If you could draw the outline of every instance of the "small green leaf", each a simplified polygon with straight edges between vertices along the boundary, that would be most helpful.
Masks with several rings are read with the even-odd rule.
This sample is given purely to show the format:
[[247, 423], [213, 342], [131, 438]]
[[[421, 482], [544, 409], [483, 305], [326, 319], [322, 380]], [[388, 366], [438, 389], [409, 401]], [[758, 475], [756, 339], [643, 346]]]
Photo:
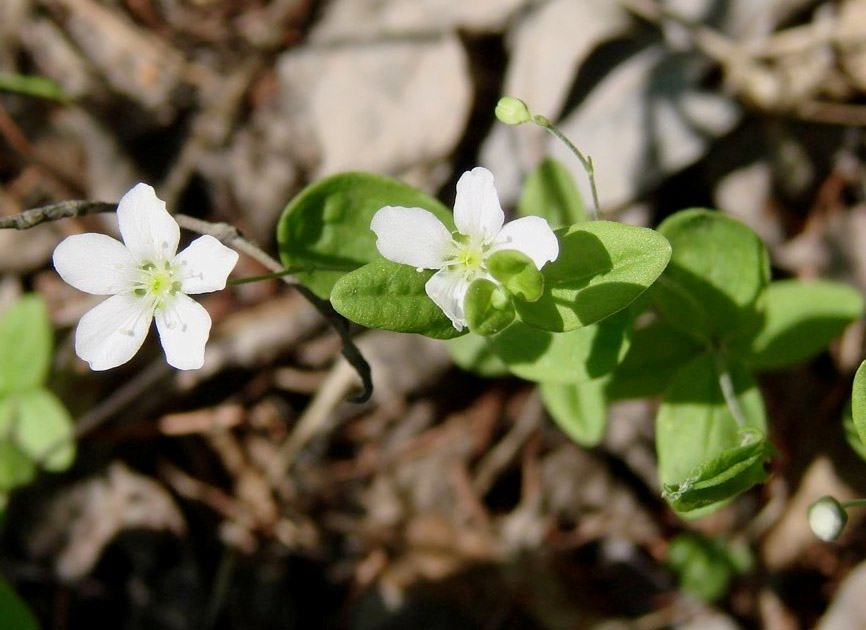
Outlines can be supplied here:
[[866, 446], [866, 360], [859, 367], [855, 375], [852, 387], [852, 414], [854, 425], [862, 443]]
[[489, 340], [491, 349], [508, 367], [512, 374], [531, 381], [553, 383], [575, 383], [599, 378], [611, 372], [622, 359], [628, 348], [628, 336], [631, 320], [630, 313], [624, 311], [595, 325], [560, 334], [542, 330], [517, 322]]
[[587, 213], [580, 194], [571, 174], [561, 163], [552, 158], [546, 158], [527, 177], [517, 208], [518, 214], [522, 216], [539, 216], [546, 219], [553, 229], [587, 221]]
[[28, 391], [12, 394], [0, 399], [0, 430], [11, 438], [24, 453], [47, 470], [56, 471], [65, 470], [72, 463], [75, 453], [72, 418], [59, 400], [49, 391], [43, 388], [37, 388]]
[[861, 459], [866, 460], [866, 444], [861, 439], [853, 419], [852, 406], [850, 401], [843, 411], [842, 417], [844, 434], [846, 441], [849, 445]]
[[10, 630], [39, 630], [39, 625], [37, 620], [33, 614], [24, 602], [15, 592], [9, 583], [0, 575], [0, 627]]
[[[760, 479], [769, 447], [765, 442], [744, 436], [744, 431], [754, 430], [758, 436], [766, 432], [766, 418], [761, 394], [749, 373], [741, 364], [732, 362], [727, 369], [737, 403], [746, 425], [740, 428], [726, 403], [720, 384], [720, 377], [716, 359], [710, 355], [703, 355], [686, 364], [679, 372], [667, 390], [656, 419], [656, 441], [660, 478], [667, 498], [679, 512], [691, 512], [701, 505], [711, 507], [745, 490]], [[724, 466], [734, 467], [743, 462], [747, 464], [733, 470], [730, 478], [725, 476]]]
[[819, 353], [850, 324], [861, 316], [863, 311], [863, 299], [859, 292], [849, 286], [828, 281], [800, 282], [793, 279], [771, 283], [761, 297], [763, 323], [757, 335], [753, 338], [745, 359], [754, 369], [769, 370], [781, 368], [804, 361]]
[[673, 251], [670, 264], [651, 293], [656, 306], [671, 324], [700, 339], [716, 340], [729, 338], [755, 325], [757, 318], [755, 303], [769, 280], [769, 265], [765, 248], [758, 236], [745, 225], [718, 212], [698, 209], [693, 209], [677, 213], [663, 222], [657, 230], [670, 241]]
[[36, 468], [34, 463], [10, 438], [0, 438], [0, 493], [7, 493], [17, 487], [28, 484], [35, 476]]
[[703, 351], [703, 347], [694, 341], [692, 337], [682, 333], [662, 320], [658, 320], [633, 331], [631, 338], [631, 345], [623, 360], [616, 368], [606, 387], [606, 394], [611, 400], [657, 396], [663, 393], [682, 366], [696, 357]]
[[607, 413], [603, 379], [578, 383], [540, 383], [539, 388], [544, 405], [550, 415], [562, 431], [579, 444], [586, 447], [591, 447], [599, 444], [603, 436], [607, 421]]
[[66, 103], [74, 100], [59, 85], [50, 78], [42, 76], [0, 72], [0, 91], [7, 91]]
[[509, 370], [502, 360], [491, 351], [487, 338], [471, 333], [463, 336], [445, 341], [446, 346], [455, 364], [462, 369], [489, 378], [501, 377], [509, 374]]
[[369, 328], [421, 334], [434, 338], [449, 339], [461, 335], [440, 308], [427, 296], [424, 286], [428, 279], [433, 275], [432, 271], [419, 272], [409, 266], [396, 263], [381, 258], [341, 277], [334, 286], [331, 295], [331, 302], [336, 311], [348, 319]]
[[298, 273], [297, 277], [320, 297], [327, 299], [335, 282], [346, 273], [373, 261], [379, 257], [375, 235], [369, 228], [374, 214], [384, 206], [418, 207], [433, 212], [450, 230], [454, 230], [451, 212], [436, 200], [412, 187], [393, 179], [370, 173], [350, 172], [335, 175], [318, 181], [304, 189], [283, 211], [277, 230], [277, 240], [282, 262], [286, 268], [302, 266], [339, 268], [335, 271], [319, 271]]
[[654, 230], [605, 221], [595, 221], [556, 230], [560, 248], [558, 259], [542, 268], [544, 291], [540, 299], [532, 303], [516, 303], [518, 314], [523, 321], [535, 327], [556, 332], [565, 332], [593, 324], [625, 308], [651, 285], [663, 271], [671, 254], [670, 244]]
[[12, 305], [0, 318], [0, 395], [24, 390], [41, 385], [46, 378], [49, 369], [52, 352], [52, 329], [44, 302], [38, 294], [31, 294], [23, 297]]
[[487, 258], [487, 266], [489, 273], [504, 286], [507, 291], [526, 302], [534, 302], [541, 297], [544, 284], [544, 277], [529, 257], [517, 250], [499, 250]]
[[686, 532], [673, 538], [666, 553], [665, 562], [670, 569], [676, 573], [683, 590], [707, 602], [712, 602], [724, 596], [728, 590], [731, 579], [737, 575], [748, 571], [754, 562], [748, 547], [742, 544], [730, 543], [723, 539], [714, 539], [692, 532]]
[[477, 279], [470, 284], [465, 299], [464, 306], [466, 319], [469, 328], [473, 333], [484, 336], [494, 335], [504, 329], [515, 320], [515, 312], [511, 297], [504, 291], [502, 287], [487, 279]]
[[766, 480], [768, 476], [764, 466], [772, 453], [772, 448], [766, 441], [762, 433], [753, 429], [740, 432], [743, 443], [739, 446], [729, 448], [708, 460], [692, 471], [691, 476], [677, 483], [664, 484], [663, 496], [677, 511], [685, 513], [704, 508], [727, 500]]

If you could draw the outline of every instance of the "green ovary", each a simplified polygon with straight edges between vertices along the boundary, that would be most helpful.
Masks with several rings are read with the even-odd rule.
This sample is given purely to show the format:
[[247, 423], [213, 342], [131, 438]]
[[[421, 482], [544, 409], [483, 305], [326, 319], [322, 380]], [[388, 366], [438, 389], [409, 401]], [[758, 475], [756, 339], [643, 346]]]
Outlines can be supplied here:
[[456, 250], [450, 262], [451, 267], [460, 269], [469, 281], [477, 276], [486, 272], [486, 267], [485, 263], [488, 247], [481, 243], [474, 243], [462, 235], [456, 235], [455, 240]]
[[157, 305], [161, 304], [167, 296], [174, 296], [181, 288], [181, 283], [175, 277], [175, 270], [167, 261], [161, 268], [149, 262], [141, 264], [141, 274], [133, 289], [134, 296], [142, 297], [149, 296], [155, 300]]

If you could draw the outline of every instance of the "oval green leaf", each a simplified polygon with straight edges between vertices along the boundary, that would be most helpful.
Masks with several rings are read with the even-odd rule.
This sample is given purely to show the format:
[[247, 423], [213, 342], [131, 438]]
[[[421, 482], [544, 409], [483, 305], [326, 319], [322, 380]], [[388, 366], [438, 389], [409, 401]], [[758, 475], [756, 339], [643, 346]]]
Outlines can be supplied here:
[[306, 188], [285, 207], [277, 228], [277, 240], [282, 263], [286, 268], [303, 267], [323, 267], [337, 269], [333, 271], [317, 271], [296, 273], [298, 279], [320, 297], [327, 299], [335, 282], [344, 275], [378, 258], [375, 235], [369, 228], [374, 214], [384, 206], [416, 207], [428, 210], [438, 217], [450, 230], [454, 230], [452, 213], [436, 200], [416, 189], [396, 180], [376, 174], [361, 172], [349, 172], [331, 176], [316, 182]]
[[692, 338], [662, 320], [657, 320], [632, 332], [629, 350], [608, 381], [606, 387], [606, 394], [610, 400], [651, 397], [661, 395], [669, 385], [681, 367], [703, 352], [703, 347]]
[[19, 486], [26, 485], [35, 477], [36, 467], [32, 460], [9, 438], [0, 439], [0, 493], [7, 493]]
[[750, 488], [755, 484], [764, 482], [768, 476], [764, 466], [773, 451], [761, 432], [755, 430], [739, 432], [743, 444], [726, 449], [691, 472], [691, 476], [677, 483], [664, 485], [663, 496], [677, 512], [685, 513], [701, 510], [726, 501]]
[[544, 406], [552, 418], [563, 432], [580, 445], [587, 447], [595, 446], [602, 441], [607, 422], [607, 413], [603, 379], [578, 383], [540, 383], [539, 388]]
[[553, 229], [587, 221], [587, 212], [578, 189], [570, 172], [559, 162], [552, 158], [546, 158], [527, 176], [517, 207], [518, 214], [522, 216], [539, 216], [546, 219]]
[[846, 285], [828, 281], [801, 282], [794, 279], [770, 283], [760, 300], [762, 321], [761, 328], [752, 340], [745, 359], [753, 369], [762, 370], [778, 369], [807, 360], [820, 352], [849, 325], [863, 314], [864, 300], [858, 291]]
[[10, 584], [0, 575], [0, 627], [11, 630], [39, 630], [39, 624], [35, 616], [20, 597], [15, 592]]
[[596, 221], [555, 230], [561, 249], [557, 260], [543, 267], [544, 291], [540, 299], [532, 303], [516, 303], [518, 314], [523, 321], [535, 327], [556, 332], [566, 332], [593, 324], [625, 308], [650, 286], [665, 269], [671, 254], [671, 248], [665, 238], [653, 230], [606, 221]]
[[[766, 418], [762, 397], [753, 379], [742, 364], [732, 363], [727, 370], [738, 406], [743, 414], [745, 425], [740, 427], [725, 402], [715, 358], [709, 355], [703, 355], [686, 364], [679, 372], [667, 390], [656, 419], [656, 445], [661, 483], [674, 508], [683, 513], [694, 511], [695, 500], [688, 494], [685, 499], [675, 493], [689, 489], [708, 490], [698, 484], [707, 481], [709, 472], [715, 476], [724, 475], [723, 465], [744, 461], [755, 453], [735, 451], [744, 445], [744, 431], [755, 430], [762, 436], [766, 431]], [[710, 507], [747, 489], [757, 481], [757, 466], [752, 462], [730, 479], [720, 477], [707, 486], [712, 499], [701, 507]], [[711, 489], [718, 486], [718, 491]]]
[[631, 315], [627, 310], [594, 325], [565, 333], [552, 333], [517, 322], [489, 340], [492, 351], [506, 364], [513, 374], [530, 381], [552, 383], [573, 383], [591, 380], [604, 376], [611, 372], [623, 358], [628, 349]]
[[489, 347], [488, 338], [469, 333], [463, 336], [445, 341], [445, 345], [455, 364], [462, 369], [489, 378], [505, 376], [509, 374], [509, 370], [502, 360], [495, 355]]
[[855, 375], [852, 387], [852, 412], [853, 422], [861, 442], [866, 446], [866, 360], [859, 367]]
[[716, 340], [729, 338], [756, 325], [757, 315], [754, 305], [769, 280], [769, 264], [765, 247], [757, 235], [744, 224], [718, 212], [700, 209], [692, 209], [677, 213], [663, 222], [658, 229], [669, 240], [673, 250], [670, 264], [654, 287], [651, 295], [656, 306], [670, 323], [700, 339]]
[[414, 268], [380, 258], [340, 278], [335, 284], [331, 293], [331, 301], [335, 310], [349, 320], [367, 327], [406, 333], [416, 333], [439, 339], [449, 339], [465, 333], [456, 330], [451, 322], [439, 307], [425, 294], [425, 283], [433, 274], [432, 270], [419, 272]]
[[15, 302], [0, 318], [0, 395], [26, 390], [41, 385], [46, 379], [50, 365], [52, 350], [52, 329], [45, 304], [41, 297], [36, 294], [29, 294]]
[[69, 467], [74, 459], [75, 449], [72, 418], [67, 410], [54, 394], [43, 388], [37, 388], [25, 392], [21, 392], [4, 397], [0, 402], [0, 426], [22, 450], [30, 458], [47, 470], [60, 471]]

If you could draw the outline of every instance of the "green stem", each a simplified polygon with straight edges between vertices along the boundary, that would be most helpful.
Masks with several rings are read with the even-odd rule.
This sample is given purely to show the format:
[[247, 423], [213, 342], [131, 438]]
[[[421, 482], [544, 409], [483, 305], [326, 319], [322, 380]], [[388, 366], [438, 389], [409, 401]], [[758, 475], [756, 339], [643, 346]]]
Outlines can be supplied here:
[[729, 411], [740, 428], [747, 426], [746, 418], [736, 396], [735, 389], [724, 356], [721, 351], [715, 351], [714, 355], [719, 384]]
[[866, 499], [855, 499], [839, 503], [843, 508], [847, 509], [853, 507], [866, 507]]
[[592, 216], [593, 220], [598, 220], [599, 206], [598, 196], [594, 173], [594, 168], [591, 157], [582, 153], [571, 141], [568, 137], [555, 126], [550, 120], [543, 116], [537, 115], [533, 115], [531, 119], [534, 123], [545, 129], [551, 133], [558, 139], [565, 144], [568, 149], [577, 157], [587, 175], [590, 185], [593, 202], [593, 207]]
[[230, 286], [248, 284], [256, 282], [274, 279], [279, 279], [285, 276], [300, 273], [319, 271], [331, 271], [346, 272], [353, 271], [357, 267], [341, 266], [326, 266], [305, 265], [290, 267], [272, 273], [241, 278], [229, 279], [226, 284]]

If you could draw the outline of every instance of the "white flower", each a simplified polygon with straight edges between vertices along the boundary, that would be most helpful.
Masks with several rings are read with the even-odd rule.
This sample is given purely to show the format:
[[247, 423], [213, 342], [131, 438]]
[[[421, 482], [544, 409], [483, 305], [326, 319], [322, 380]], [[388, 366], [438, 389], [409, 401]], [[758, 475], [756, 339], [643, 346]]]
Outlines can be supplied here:
[[75, 352], [95, 370], [107, 370], [127, 362], [140, 349], [154, 317], [168, 363], [177, 369], [197, 369], [203, 365], [205, 345], [212, 325], [207, 310], [186, 295], [216, 291], [225, 288], [227, 278], [238, 259], [238, 254], [211, 236], [200, 236], [178, 255], [179, 227], [149, 185], [138, 184], [123, 196], [119, 203], [117, 213], [123, 244], [106, 235], [92, 233], [70, 236], [58, 245], [53, 254], [54, 266], [63, 280], [79, 290], [96, 295], [112, 295], [81, 318], [75, 334]]
[[453, 234], [431, 213], [425, 209], [387, 206], [376, 212], [371, 223], [371, 230], [377, 234], [377, 247], [382, 256], [394, 262], [410, 265], [419, 269], [439, 269], [425, 284], [426, 294], [449, 318], [457, 330], [462, 330], [466, 325], [464, 302], [469, 285], [480, 277], [496, 282], [487, 271], [486, 262], [491, 253], [501, 250], [516, 250], [528, 256], [539, 270], [546, 263], [555, 260], [559, 252], [559, 243], [545, 219], [533, 216], [516, 219], [503, 227], [504, 217], [494, 185], [494, 177], [487, 169], [477, 167], [461, 175], [457, 184], [454, 219], [458, 231]]

